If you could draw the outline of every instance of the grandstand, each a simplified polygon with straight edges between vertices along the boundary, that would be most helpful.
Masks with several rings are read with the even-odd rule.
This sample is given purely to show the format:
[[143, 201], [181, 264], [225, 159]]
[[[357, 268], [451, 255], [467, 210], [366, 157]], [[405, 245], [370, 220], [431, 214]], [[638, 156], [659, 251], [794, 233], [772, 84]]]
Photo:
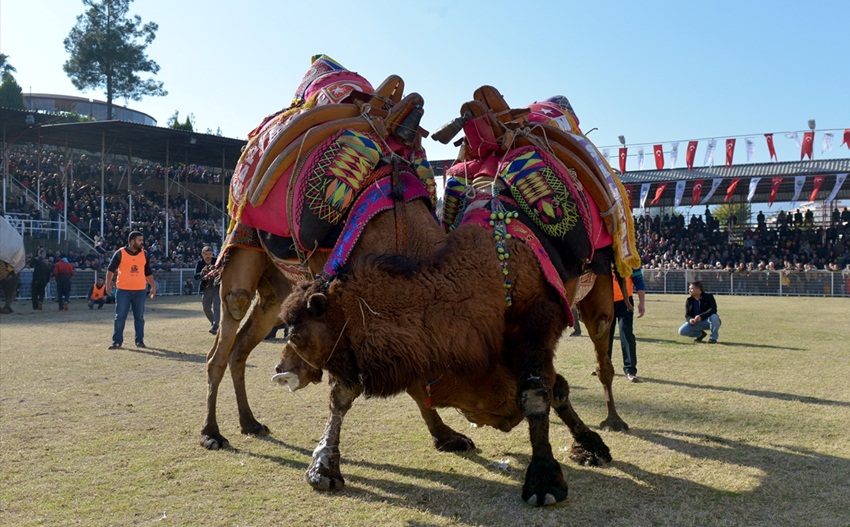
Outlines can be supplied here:
[[[71, 295], [84, 296], [97, 273], [103, 272], [112, 252], [123, 245], [131, 228], [143, 231], [152, 256], [160, 294], [181, 294], [204, 244], [220, 246], [228, 224], [226, 204], [229, 179], [246, 141], [121, 121], [60, 124], [49, 114], [0, 108], [3, 148], [3, 213], [24, 235], [28, 252], [68, 256], [79, 270]], [[750, 164], [725, 167], [632, 171], [619, 175], [636, 205], [639, 188], [650, 184], [654, 205], [635, 209], [639, 245], [652, 291], [683, 293], [691, 276], [717, 277], [717, 286], [711, 289], [722, 293], [850, 296], [850, 211], [833, 206], [837, 201], [850, 199], [850, 186], [841, 187], [830, 203], [824, 202], [840, 175], [850, 172], [850, 158], [799, 162]], [[721, 225], [712, 218], [709, 206], [725, 203], [729, 181], [742, 181], [731, 201], [744, 204], [749, 180], [764, 178], [749, 204], [776, 202], [777, 210], [789, 204], [796, 193], [795, 176], [807, 175], [803, 196], [809, 197], [814, 176], [821, 176], [821, 186], [815, 197], [821, 214], [798, 223], [789, 210], [788, 220], [742, 218], [734, 225]], [[676, 213], [691, 204], [694, 185], [709, 185], [719, 179], [718, 191], [691, 213]], [[431, 161], [436, 176], [441, 179], [451, 161]], [[30, 293], [25, 269], [19, 293], [23, 299]], [[781, 177], [774, 189], [770, 182]]]

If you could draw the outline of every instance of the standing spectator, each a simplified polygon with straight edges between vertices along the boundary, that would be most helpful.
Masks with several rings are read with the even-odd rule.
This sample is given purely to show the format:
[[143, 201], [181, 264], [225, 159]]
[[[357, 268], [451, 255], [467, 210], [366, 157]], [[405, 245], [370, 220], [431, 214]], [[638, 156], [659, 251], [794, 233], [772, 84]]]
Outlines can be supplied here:
[[577, 307], [573, 306], [572, 305], [571, 310], [574, 319], [573, 326], [573, 330], [570, 334], [569, 337], [581, 336], [580, 313]]
[[[616, 277], [613, 278], [614, 308], [614, 316], [617, 323], [610, 326], [608, 354], [610, 360], [612, 356], [615, 326], [619, 326], [619, 335], [623, 359], [624, 372], [628, 381], [635, 383], [639, 382], [637, 372], [636, 339], [633, 332], [634, 310], [628, 308], [634, 305], [632, 292], [636, 291], [638, 296], [638, 319], [645, 315], [645, 284], [642, 272], [640, 268], [633, 270], [633, 274], [625, 279], [626, 291], [625, 297], [619, 285]], [[625, 298], [628, 298], [628, 305]]]
[[211, 246], [204, 246], [202, 250], [202, 258], [197, 262], [194, 277], [195, 280], [200, 281], [200, 292], [202, 296], [202, 307], [207, 319], [212, 324], [208, 332], [215, 335], [218, 329], [220, 318], [220, 286], [216, 282], [215, 277], [207, 275], [213, 270], [213, 252]]
[[88, 305], [90, 309], [93, 309], [94, 305], [97, 305], [99, 310], [102, 308], [106, 301], [106, 288], [103, 277], [99, 276], [96, 281], [92, 286], [88, 294]]
[[60, 310], [69, 311], [71, 287], [71, 279], [75, 273], [75, 269], [69, 262], [67, 257], [62, 257], [55, 265], [53, 271], [53, 275], [56, 279], [57, 291], [57, 302]]
[[143, 250], [144, 239], [142, 233], [138, 231], [132, 231], [128, 236], [128, 245], [117, 250], [111, 260], [107, 270], [106, 293], [111, 295], [114, 278], [116, 289], [115, 297], [116, 301], [114, 331], [112, 339], [112, 345], [107, 349], [120, 349], [123, 344], [123, 334], [127, 316], [131, 308], [134, 316], [135, 343], [137, 348], [145, 348], [144, 337], [144, 312], [146, 292], [146, 284], [150, 286], [150, 299], [154, 298], [156, 293], [156, 287], [150, 266], [148, 253]]
[[45, 289], [52, 275], [52, 270], [49, 264], [44, 260], [42, 251], [34, 255], [30, 262], [30, 266], [33, 270], [32, 289], [32, 300], [33, 310], [42, 310], [44, 299], [45, 301]]
[[689, 296], [686, 301], [685, 323], [679, 328], [678, 333], [682, 336], [693, 337], [695, 342], [702, 342], [706, 335], [706, 329], [710, 330], [711, 334], [708, 343], [715, 344], [718, 339], [718, 332], [721, 325], [721, 321], [717, 312], [717, 305], [713, 295], [703, 291], [702, 283], [694, 280], [689, 286]]

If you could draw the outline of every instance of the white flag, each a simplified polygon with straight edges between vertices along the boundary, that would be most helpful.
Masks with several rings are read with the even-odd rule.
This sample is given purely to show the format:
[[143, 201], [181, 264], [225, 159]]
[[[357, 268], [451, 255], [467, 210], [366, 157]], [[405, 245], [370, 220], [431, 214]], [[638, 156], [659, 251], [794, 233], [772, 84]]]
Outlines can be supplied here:
[[706, 204], [717, 190], [722, 181], [722, 178], [713, 178], [712, 185], [710, 191], [706, 195], [700, 202], [700, 204]]
[[708, 144], [705, 156], [704, 165], [707, 166], [713, 166], [715, 151], [716, 143], [716, 139], [709, 139]]
[[785, 134], [786, 138], [794, 140], [797, 146], [797, 147], [801, 147], [801, 143], [800, 143], [798, 134], [796, 131], [792, 133], [787, 133]]
[[640, 207], [643, 208], [645, 207], [645, 202], [649, 193], [650, 185], [649, 183], [645, 183], [641, 186], [640, 197]]
[[748, 163], [754, 161], [755, 152], [755, 148], [754, 141], [752, 137], [745, 138], [746, 150], [746, 158]]
[[671, 143], [670, 156], [670, 169], [675, 168], [676, 162], [677, 162], [678, 148], [679, 142]]
[[608, 148], [602, 150], [602, 154], [604, 159], [605, 159], [606, 163], [610, 160], [609, 159], [610, 152]]
[[793, 208], [801, 192], [805, 182], [806, 176], [802, 175], [795, 176], [794, 187], [794, 194], [792, 200], [791, 199], [792, 204], [792, 208]]
[[674, 207], [679, 207], [683, 196], [686, 184], [686, 180], [680, 180], [676, 182], [676, 185], [674, 203]]
[[639, 147], [638, 150], [638, 162], [639, 170], [643, 170], [644, 166], [644, 151], [643, 147]]
[[844, 173], [845, 174], [838, 174], [836, 177], [836, 182], [834, 187], [832, 191], [825, 201], [829, 202], [833, 202], [835, 198], [840, 190], [848, 174]]
[[761, 177], [757, 177], [750, 180], [748, 197], [747, 198], [748, 202], [751, 202], [754, 196], [756, 189], [757, 186], [760, 181]]
[[822, 145], [822, 149], [821, 153], [827, 150], [832, 152], [832, 147], [834, 135], [833, 131], [826, 131], [823, 136]]

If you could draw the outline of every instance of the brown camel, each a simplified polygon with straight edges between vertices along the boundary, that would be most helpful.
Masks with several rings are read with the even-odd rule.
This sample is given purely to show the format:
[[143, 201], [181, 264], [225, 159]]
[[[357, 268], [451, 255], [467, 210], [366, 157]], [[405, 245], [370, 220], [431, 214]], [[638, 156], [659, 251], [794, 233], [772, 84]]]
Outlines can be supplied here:
[[[560, 95], [519, 109], [510, 109], [501, 94], [494, 87], [482, 86], [473, 94], [473, 99], [461, 106], [461, 117], [434, 133], [433, 139], [448, 143], [461, 129], [465, 132], [457, 162], [449, 170], [444, 205], [443, 224], [449, 231], [465, 219], [464, 213], [481, 189], [490, 186], [520, 211], [524, 222], [538, 235], [564, 284], [568, 301], [577, 305], [594, 347], [597, 361], [596, 372], [603, 386], [608, 414], [599, 426], [607, 430], [623, 431], [629, 428], [617, 412], [612, 391], [614, 372], [608, 352], [610, 328], [613, 322], [612, 271], [620, 281], [641, 263], [635, 247], [633, 222], [622, 185], [596, 148], [581, 132], [578, 120], [568, 100]], [[574, 204], [563, 198], [571, 194]]]
[[[339, 490], [345, 485], [339, 466], [339, 435], [344, 416], [358, 395], [387, 397], [406, 391], [424, 408], [456, 407], [472, 424], [492, 426], [507, 433], [525, 418], [530, 428], [532, 454], [522, 491], [522, 499], [533, 505], [549, 505], [567, 499], [567, 485], [549, 442], [549, 413], [550, 405], [568, 426], [575, 440], [571, 457], [587, 464], [608, 463], [611, 458], [606, 444], [578, 418], [568, 402], [569, 387], [565, 379], [554, 371], [554, 349], [567, 323], [569, 310], [562, 298], [546, 280], [537, 257], [527, 245], [515, 238], [506, 239], [475, 224], [460, 226], [431, 258], [418, 264], [402, 256], [375, 256], [353, 261], [348, 271], [329, 283], [321, 279], [302, 282], [284, 302], [280, 318], [292, 329], [274, 380], [295, 390], [320, 381], [324, 369], [331, 377], [331, 411], [327, 427], [306, 474], [307, 483], [319, 490]], [[452, 432], [450, 450], [465, 450], [464, 437]]]

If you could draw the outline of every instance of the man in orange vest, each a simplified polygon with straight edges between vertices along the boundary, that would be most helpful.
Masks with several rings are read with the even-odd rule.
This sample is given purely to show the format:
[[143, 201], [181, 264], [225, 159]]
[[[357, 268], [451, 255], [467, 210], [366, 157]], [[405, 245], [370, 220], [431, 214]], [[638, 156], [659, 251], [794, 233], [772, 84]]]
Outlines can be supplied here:
[[92, 285], [88, 295], [88, 307], [92, 310], [95, 304], [101, 310], [106, 300], [106, 288], [103, 277], [99, 276], [96, 281], [96, 283]]
[[[629, 309], [625, 301], [624, 296], [615, 276], [613, 280], [614, 298], [614, 315], [616, 323], [611, 325], [609, 339], [608, 356], [612, 356], [615, 326], [619, 326], [619, 333], [623, 359], [624, 372], [628, 381], [634, 383], [639, 382], [637, 375], [636, 341], [633, 331], [634, 311]], [[629, 305], [634, 306], [633, 293], [637, 291], [638, 301], [638, 318], [645, 315], [645, 284], [642, 272], [639, 268], [632, 271], [632, 275], [625, 280]]]
[[123, 344], [123, 333], [128, 313], [132, 308], [134, 319], [135, 343], [137, 348], [145, 348], [144, 337], [144, 311], [146, 294], [146, 286], [151, 286], [149, 295], [152, 300], [156, 294], [156, 286], [149, 263], [149, 255], [143, 248], [144, 241], [143, 234], [138, 231], [132, 231], [128, 237], [128, 244], [114, 253], [107, 270], [106, 295], [111, 295], [114, 277], [116, 288], [115, 297], [116, 301], [113, 342], [109, 349], [120, 349]]

